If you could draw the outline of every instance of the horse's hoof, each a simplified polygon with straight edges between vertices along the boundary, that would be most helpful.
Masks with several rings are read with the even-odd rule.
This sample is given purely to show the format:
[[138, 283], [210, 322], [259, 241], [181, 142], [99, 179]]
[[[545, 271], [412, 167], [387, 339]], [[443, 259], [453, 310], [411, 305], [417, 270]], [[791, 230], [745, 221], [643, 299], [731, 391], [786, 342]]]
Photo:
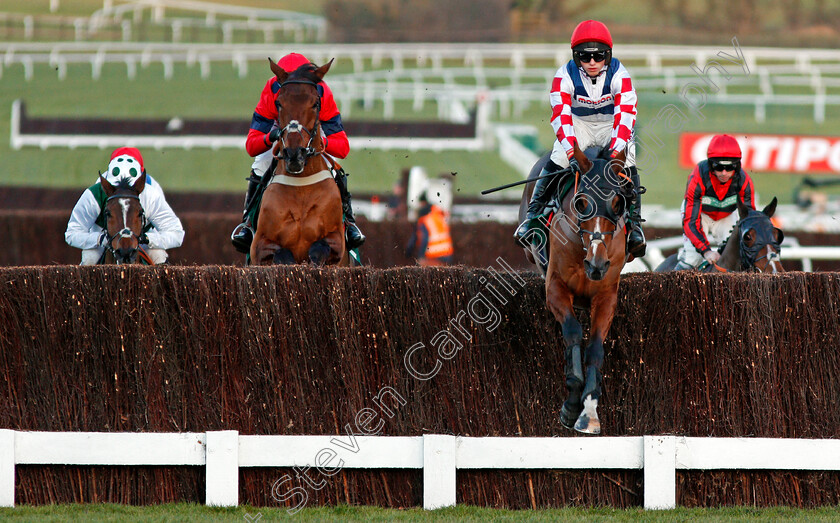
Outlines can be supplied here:
[[596, 435], [601, 433], [601, 428], [599, 418], [591, 418], [583, 412], [577, 419], [576, 423], [574, 425], [574, 430], [583, 433]]
[[560, 416], [560, 421], [563, 426], [571, 430], [575, 428], [575, 424], [577, 419], [580, 414], [579, 408], [576, 413], [567, 408], [566, 404], [564, 403], [561, 409]]
[[583, 408], [574, 426], [575, 430], [582, 433], [593, 434], [600, 434], [601, 430], [600, 421], [597, 412], [598, 399], [593, 399], [591, 395], [587, 395], [583, 402]]

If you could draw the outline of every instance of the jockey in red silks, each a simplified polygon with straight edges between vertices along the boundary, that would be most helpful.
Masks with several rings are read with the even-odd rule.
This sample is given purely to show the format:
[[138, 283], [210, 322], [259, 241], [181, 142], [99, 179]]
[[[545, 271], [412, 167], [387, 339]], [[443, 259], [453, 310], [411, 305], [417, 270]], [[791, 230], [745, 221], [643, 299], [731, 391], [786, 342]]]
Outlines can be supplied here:
[[678, 253], [678, 262], [674, 270], [681, 270], [697, 268], [705, 261], [714, 264], [719, 260], [720, 254], [714, 247], [721, 245], [728, 237], [738, 218], [737, 207], [738, 200], [751, 209], [755, 209], [755, 193], [752, 179], [741, 167], [742, 154], [739, 144], [731, 135], [721, 134], [713, 137], [707, 149], [707, 159], [698, 163], [690, 174], [682, 207], [682, 217], [684, 236], [684, 245]]
[[[98, 177], [96, 183], [86, 189], [74, 207], [65, 234], [65, 240], [70, 246], [82, 249], [82, 258], [81, 265], [96, 265], [102, 257], [108, 239], [103, 212], [107, 197]], [[185, 233], [180, 221], [167, 202], [161, 187], [147, 172], [145, 186], [139, 197], [149, 228], [145, 233], [148, 244], [141, 246], [153, 263], [159, 264], [166, 262], [168, 255], [165, 250], [181, 246]], [[107, 170], [103, 175], [112, 184], [117, 185], [121, 178], [128, 178], [132, 183], [145, 172], [143, 160], [138, 148], [122, 147], [113, 151]]]
[[[255, 157], [252, 167], [245, 203], [245, 210], [242, 223], [233, 231], [231, 238], [233, 244], [239, 252], [248, 253], [253, 237], [253, 232], [250, 217], [251, 206], [264, 187], [262, 178], [271, 165], [273, 158], [271, 150], [274, 142], [279, 138], [280, 132], [276, 124], [278, 113], [275, 101], [281, 85], [274, 75], [266, 83], [254, 112], [246, 141], [246, 149], [251, 156]], [[330, 88], [325, 81], [321, 81], [317, 86], [321, 99], [320, 120], [325, 152], [334, 157], [344, 159], [350, 151], [348, 138], [343, 127], [340, 113]], [[347, 189], [346, 174], [342, 169], [335, 169], [334, 178], [340, 192], [345, 221], [347, 249], [358, 248], [365, 241], [365, 237], [356, 224], [351, 204], [351, 195]], [[301, 66], [311, 62], [306, 57], [297, 53], [290, 53], [280, 59], [277, 64], [286, 72], [292, 72]]]
[[[571, 37], [572, 59], [555, 73], [550, 92], [550, 101], [552, 108], [551, 124], [556, 136], [551, 156], [540, 175], [559, 171], [571, 166], [574, 171], [580, 171], [573, 154], [576, 146], [583, 151], [592, 146], [607, 148], [612, 158], [623, 152], [625, 156], [624, 171], [633, 181], [635, 197], [629, 204], [630, 215], [628, 219], [631, 229], [628, 239], [628, 251], [636, 257], [644, 256], [646, 246], [641, 226], [641, 187], [635, 160], [634, 128], [637, 112], [637, 96], [628, 71], [612, 54], [613, 40], [607, 27], [599, 21], [587, 20], [577, 26]], [[552, 196], [547, 189], [552, 178], [548, 177], [536, 181], [525, 220], [517, 229], [514, 235], [521, 242], [531, 229], [531, 222], [540, 215]]]

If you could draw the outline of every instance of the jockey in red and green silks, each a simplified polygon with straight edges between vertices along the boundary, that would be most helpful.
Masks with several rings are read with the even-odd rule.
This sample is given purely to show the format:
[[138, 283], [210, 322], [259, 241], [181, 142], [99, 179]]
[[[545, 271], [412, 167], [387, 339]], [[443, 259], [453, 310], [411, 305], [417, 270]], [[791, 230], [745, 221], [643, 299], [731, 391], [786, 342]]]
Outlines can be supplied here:
[[[572, 59], [556, 72], [550, 91], [549, 99], [552, 107], [551, 124], [556, 138], [551, 156], [540, 176], [571, 167], [573, 171], [580, 171], [573, 154], [576, 146], [582, 151], [594, 146], [608, 149], [611, 158], [624, 153], [624, 171], [633, 180], [635, 197], [629, 204], [630, 214], [628, 221], [631, 227], [628, 239], [628, 251], [636, 257], [644, 256], [646, 245], [641, 226], [641, 187], [635, 160], [634, 128], [637, 114], [637, 97], [629, 72], [612, 54], [613, 41], [608, 28], [600, 21], [586, 20], [577, 26], [571, 37]], [[531, 230], [533, 220], [539, 217], [552, 195], [547, 190], [553, 177], [545, 177], [536, 182], [525, 219], [513, 235], [520, 243]]]
[[[102, 258], [107, 240], [103, 212], [107, 197], [98, 177], [96, 183], [84, 191], [72, 210], [65, 234], [65, 240], [71, 246], [82, 250], [81, 265], [94, 265]], [[181, 223], [167, 202], [162, 189], [159, 185], [147, 172], [145, 186], [139, 197], [149, 227], [145, 234], [148, 241], [148, 248], [144, 249], [154, 264], [164, 263], [168, 257], [166, 250], [181, 246], [185, 234]], [[112, 153], [107, 172], [103, 174], [109, 182], [115, 185], [123, 178], [128, 178], [132, 183], [145, 172], [142, 155], [136, 148], [120, 147]]]
[[[275, 75], [266, 82], [254, 112], [246, 141], [246, 149], [251, 156], [255, 157], [250, 174], [242, 223], [236, 227], [231, 236], [231, 241], [238, 251], [248, 254], [253, 237], [253, 228], [250, 217], [253, 204], [267, 181], [261, 179], [270, 167], [273, 159], [271, 150], [274, 142], [279, 139], [280, 132], [276, 125], [278, 113], [276, 99], [281, 86]], [[331, 90], [324, 80], [316, 86], [321, 97], [320, 120], [325, 152], [335, 158], [345, 159], [350, 150], [348, 138], [343, 127], [340, 113]], [[363, 244], [365, 237], [356, 224], [346, 180], [346, 174], [340, 169], [336, 169], [334, 177], [341, 195], [346, 232], [346, 244], [348, 249], [355, 249]], [[291, 53], [279, 59], [278, 64], [284, 71], [291, 73], [301, 66], [311, 63], [306, 57], [297, 53]]]

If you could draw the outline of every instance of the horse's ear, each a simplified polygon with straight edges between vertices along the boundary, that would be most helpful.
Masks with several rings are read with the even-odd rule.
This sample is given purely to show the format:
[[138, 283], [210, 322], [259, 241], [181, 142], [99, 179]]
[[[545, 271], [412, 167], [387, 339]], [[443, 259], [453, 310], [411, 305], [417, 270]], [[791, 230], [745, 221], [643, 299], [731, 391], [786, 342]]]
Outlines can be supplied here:
[[772, 217], [775, 212], [777, 203], [777, 199], [775, 196], [773, 199], [762, 211], [766, 216], [771, 217]]
[[278, 65], [269, 57], [268, 59], [270, 63], [270, 67], [272, 71], [275, 75], [280, 83], [282, 83], [287, 79], [289, 74], [282, 68]]
[[143, 172], [132, 185], [132, 187], [139, 195], [145, 187], [147, 177], [145, 169]]
[[742, 219], [746, 217], [749, 213], [750, 209], [742, 202], [740, 198], [736, 198], [737, 207], [740, 219]]
[[107, 196], [111, 196], [114, 194], [115, 190], [114, 186], [110, 183], [104, 175], [100, 174], [100, 182]]
[[319, 79], [323, 79], [323, 78], [326, 74], [334, 61], [334, 58], [327, 63], [323, 65], [315, 70], [315, 74]]

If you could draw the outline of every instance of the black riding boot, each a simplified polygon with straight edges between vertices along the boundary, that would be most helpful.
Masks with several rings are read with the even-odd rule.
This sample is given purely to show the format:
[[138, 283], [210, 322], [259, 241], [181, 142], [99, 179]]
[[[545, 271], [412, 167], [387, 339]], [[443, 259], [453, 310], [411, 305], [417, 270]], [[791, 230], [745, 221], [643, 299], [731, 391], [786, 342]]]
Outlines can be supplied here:
[[[551, 196], [550, 192], [547, 190], [554, 177], [544, 177], [536, 181], [528, 206], [525, 219], [518, 227], [514, 233], [514, 237], [517, 242], [521, 243], [531, 229], [531, 221], [539, 216]], [[562, 169], [550, 160], [542, 170], [539, 176], [543, 176], [553, 172], [557, 172]]]
[[641, 217], [641, 195], [645, 193], [646, 189], [640, 185], [640, 179], [636, 166], [626, 167], [625, 171], [630, 177], [634, 185], [634, 198], [630, 203], [629, 210], [628, 223], [630, 226], [630, 231], [627, 242], [627, 251], [636, 258], [640, 258], [644, 256], [646, 251], [646, 241], [641, 226], [644, 221]]
[[345, 225], [346, 246], [348, 250], [358, 248], [364, 243], [366, 238], [356, 224], [351, 202], [351, 195], [347, 189], [346, 174], [341, 168], [336, 170], [335, 180], [340, 192], [342, 203]]
[[231, 236], [231, 241], [237, 251], [245, 254], [249, 253], [253, 237], [252, 224], [250, 218], [250, 210], [255, 198], [258, 193], [261, 186], [260, 179], [254, 175], [252, 170], [251, 177], [247, 178], [249, 183], [246, 195], [245, 206], [242, 223], [235, 228]]

